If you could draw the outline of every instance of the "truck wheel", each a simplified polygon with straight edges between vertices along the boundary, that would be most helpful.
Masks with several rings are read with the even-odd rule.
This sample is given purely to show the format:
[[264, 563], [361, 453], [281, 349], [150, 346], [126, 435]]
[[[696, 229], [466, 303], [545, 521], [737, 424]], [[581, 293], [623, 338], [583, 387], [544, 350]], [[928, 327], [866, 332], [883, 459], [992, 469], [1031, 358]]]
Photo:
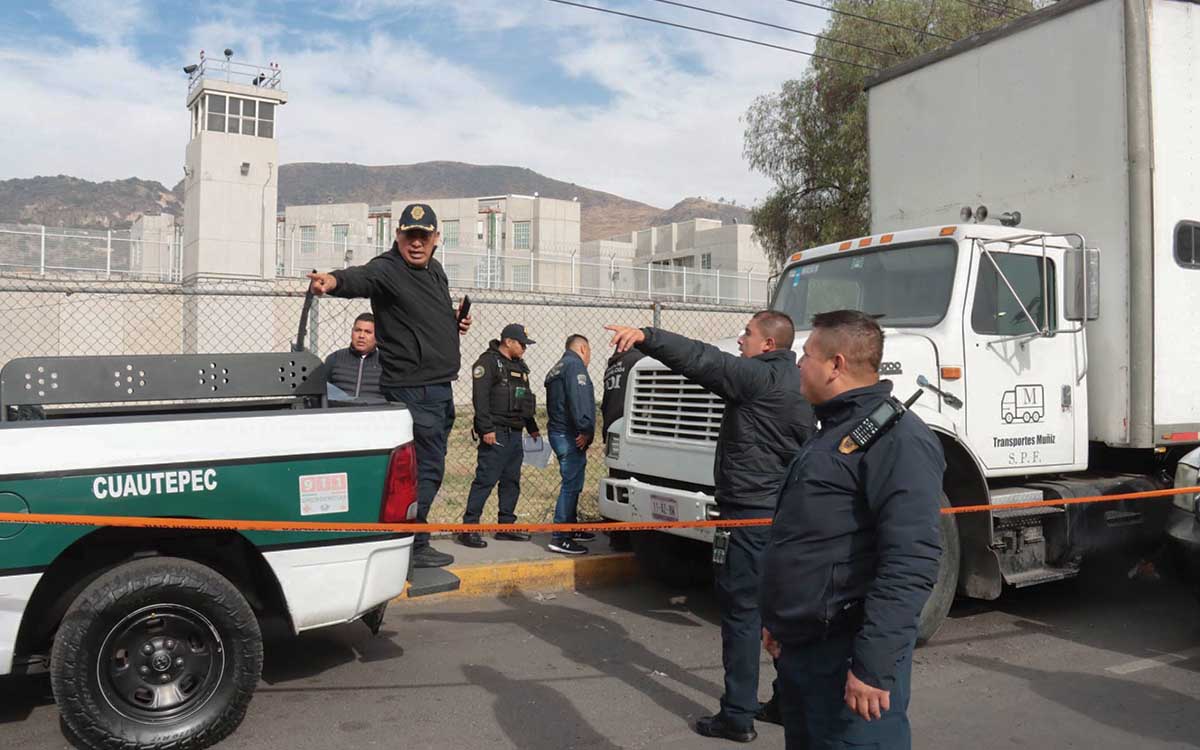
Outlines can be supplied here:
[[256, 616], [237, 588], [227, 579], [203, 565], [179, 558], [157, 557], [128, 562], [100, 576], [80, 593], [67, 611], [55, 637], [50, 666], [51, 685], [66, 729], [88, 748], [196, 750], [210, 746], [228, 736], [241, 723], [262, 669], [262, 639]]
[[[959, 574], [961, 551], [959, 533], [955, 516], [943, 514], [940, 518], [941, 541], [943, 551], [934, 588], [921, 613], [918, 623], [917, 645], [922, 645], [932, 639], [946, 618], [955, 598]], [[944, 494], [941, 499], [941, 507], [945, 508], [951, 506]]]
[[696, 588], [709, 584], [712, 578], [711, 557], [711, 547], [701, 542], [657, 531], [639, 531], [631, 534], [631, 541], [635, 557], [644, 573], [654, 580], [674, 588]]

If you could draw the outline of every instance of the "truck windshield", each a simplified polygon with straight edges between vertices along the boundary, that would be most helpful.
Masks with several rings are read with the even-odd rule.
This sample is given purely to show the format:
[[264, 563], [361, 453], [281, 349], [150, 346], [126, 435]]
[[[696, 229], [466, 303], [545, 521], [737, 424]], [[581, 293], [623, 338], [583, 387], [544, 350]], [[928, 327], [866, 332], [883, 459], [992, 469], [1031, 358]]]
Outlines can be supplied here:
[[932, 327], [945, 316], [951, 295], [958, 247], [950, 240], [828, 256], [791, 268], [782, 275], [772, 307], [791, 316], [798, 329], [809, 330], [813, 315], [835, 309], [856, 309], [879, 318], [883, 325], [902, 327]]

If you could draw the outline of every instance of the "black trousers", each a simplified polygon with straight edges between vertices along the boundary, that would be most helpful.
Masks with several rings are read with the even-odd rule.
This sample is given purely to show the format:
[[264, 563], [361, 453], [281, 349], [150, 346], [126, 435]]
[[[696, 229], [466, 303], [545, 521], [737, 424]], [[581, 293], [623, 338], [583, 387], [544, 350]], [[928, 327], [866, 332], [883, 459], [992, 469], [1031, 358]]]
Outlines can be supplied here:
[[911, 750], [911, 734], [907, 714], [910, 693], [912, 644], [900, 658], [896, 683], [889, 692], [890, 709], [879, 719], [868, 722], [850, 710], [843, 700], [847, 674], [852, 655], [855, 632], [851, 631], [828, 639], [800, 645], [784, 644], [778, 662], [780, 696], [787, 750], [841, 750], [851, 748], [863, 750]]
[[714, 579], [721, 623], [724, 693], [720, 702], [720, 715], [729, 725], [742, 729], [750, 729], [759, 705], [758, 695], [760, 664], [762, 654], [759, 597], [763, 559], [771, 528], [765, 527], [738, 527], [731, 529], [725, 564], [714, 566]]
[[[416, 522], [426, 523], [432, 503], [438, 492], [443, 481], [448, 440], [456, 415], [451, 387], [449, 383], [437, 385], [384, 389], [385, 398], [390, 402], [401, 402], [406, 405], [413, 419], [414, 446], [418, 468], [418, 512]], [[414, 548], [429, 545], [429, 533], [419, 533], [414, 536]]]
[[477, 450], [477, 470], [469, 492], [466, 509], [463, 518], [463, 524], [479, 524], [487, 500], [493, 488], [499, 485], [498, 494], [499, 503], [498, 522], [504, 524], [516, 523], [515, 509], [519, 498], [521, 469], [524, 456], [522, 440], [522, 428], [497, 427], [495, 431], [497, 444], [489, 445], [480, 441]]

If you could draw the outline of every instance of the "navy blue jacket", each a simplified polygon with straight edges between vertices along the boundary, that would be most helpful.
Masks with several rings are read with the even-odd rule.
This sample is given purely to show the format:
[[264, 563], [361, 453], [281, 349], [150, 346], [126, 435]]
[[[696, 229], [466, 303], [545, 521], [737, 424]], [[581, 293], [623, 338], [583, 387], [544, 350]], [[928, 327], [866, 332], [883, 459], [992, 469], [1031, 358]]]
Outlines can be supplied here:
[[550, 370], [545, 379], [547, 410], [547, 431], [555, 433], [562, 433], [572, 439], [581, 434], [586, 436], [589, 444], [594, 438], [596, 410], [594, 389], [587, 368], [582, 359], [576, 352], [567, 349], [557, 364]]
[[924, 422], [910, 410], [865, 452], [842, 453], [838, 447], [844, 436], [891, 393], [892, 384], [885, 380], [875, 385], [851, 390], [814, 408], [821, 427], [792, 463], [782, 486], [764, 562], [761, 596], [762, 623], [783, 646], [812, 642], [840, 629], [856, 631], [851, 669], [860, 680], [888, 691], [895, 685], [897, 662], [914, 647], [918, 618], [936, 580], [941, 552], [939, 518], [945, 460], [940, 442]]
[[645, 328], [646, 339], [637, 348], [725, 401], [714, 459], [715, 498], [725, 518], [770, 517], [774, 511], [779, 488], [789, 464], [811, 433], [813, 425], [813, 410], [800, 393], [800, 380], [795, 353], [790, 350], [777, 350], [747, 358], [721, 351], [717, 347], [659, 329]]

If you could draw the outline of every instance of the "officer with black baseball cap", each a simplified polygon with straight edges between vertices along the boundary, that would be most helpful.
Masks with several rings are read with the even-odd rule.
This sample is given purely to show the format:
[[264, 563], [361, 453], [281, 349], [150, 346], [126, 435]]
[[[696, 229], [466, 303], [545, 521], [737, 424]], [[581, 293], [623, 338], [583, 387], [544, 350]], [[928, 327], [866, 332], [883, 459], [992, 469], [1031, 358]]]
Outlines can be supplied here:
[[[524, 325], [513, 323], [504, 327], [499, 339], [491, 341], [488, 349], [476, 361], [472, 370], [473, 385], [474, 431], [479, 437], [476, 474], [471, 486], [463, 519], [463, 524], [478, 524], [491, 490], [498, 485], [498, 523], [513, 524], [516, 520], [515, 510], [520, 491], [520, 476], [524, 455], [522, 432], [525, 428], [533, 438], [540, 435], [535, 418], [536, 400], [530, 385], [529, 369], [523, 359], [527, 346], [534, 344]], [[477, 532], [460, 533], [457, 538], [459, 543], [472, 548], [486, 548], [487, 544]], [[506, 531], [495, 534], [496, 539], [526, 541], [531, 537], [525, 532]]]
[[[418, 470], [418, 521], [424, 523], [443, 479], [448, 438], [456, 416], [450, 382], [457, 379], [460, 362], [459, 336], [469, 329], [471, 317], [458, 318], [450, 294], [447, 276], [441, 264], [433, 257], [440, 239], [436, 214], [428, 204], [408, 204], [398, 220], [395, 241], [390, 250], [362, 265], [326, 273], [308, 273], [313, 294], [349, 298], [369, 298], [375, 319], [381, 368], [380, 385], [386, 400], [405, 403], [414, 418], [414, 439]], [[455, 558], [430, 547], [428, 534], [417, 534], [414, 540], [413, 567], [439, 567], [451, 564]]]

